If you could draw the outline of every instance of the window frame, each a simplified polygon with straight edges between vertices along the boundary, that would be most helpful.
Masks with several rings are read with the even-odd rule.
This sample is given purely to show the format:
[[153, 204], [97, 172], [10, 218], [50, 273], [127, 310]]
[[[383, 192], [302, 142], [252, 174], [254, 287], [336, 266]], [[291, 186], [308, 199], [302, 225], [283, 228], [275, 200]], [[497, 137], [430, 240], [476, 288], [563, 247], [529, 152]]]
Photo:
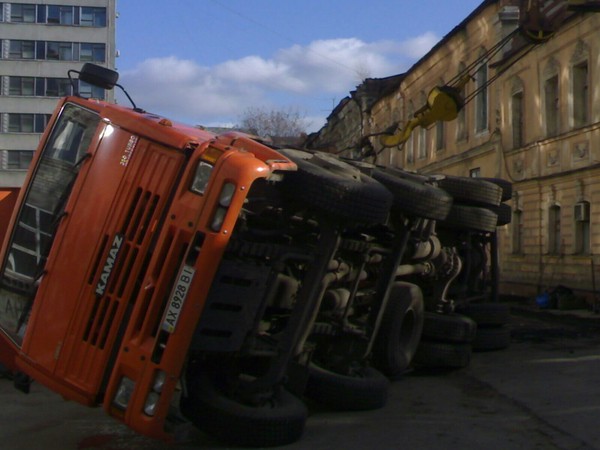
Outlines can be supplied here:
[[562, 251], [561, 224], [562, 226], [561, 215], [562, 210], [559, 204], [552, 204], [548, 209], [548, 254], [553, 255], [560, 255]]
[[543, 88], [544, 110], [544, 122], [545, 127], [544, 131], [547, 138], [551, 138], [557, 136], [560, 131], [560, 80], [558, 72], [545, 78], [542, 88]]
[[[590, 88], [591, 90], [590, 80], [589, 61], [586, 59], [573, 65], [571, 69], [572, 81], [572, 97], [573, 101], [572, 110], [572, 124], [573, 128], [580, 128], [589, 124], [590, 118]], [[581, 72], [583, 67], [585, 67], [583, 77]]]
[[[485, 88], [480, 90], [475, 97], [475, 130], [476, 134], [485, 133], [489, 128], [489, 104], [488, 85]], [[479, 89], [487, 83], [489, 74], [487, 64], [484, 63], [480, 65], [475, 73], [476, 89]]]

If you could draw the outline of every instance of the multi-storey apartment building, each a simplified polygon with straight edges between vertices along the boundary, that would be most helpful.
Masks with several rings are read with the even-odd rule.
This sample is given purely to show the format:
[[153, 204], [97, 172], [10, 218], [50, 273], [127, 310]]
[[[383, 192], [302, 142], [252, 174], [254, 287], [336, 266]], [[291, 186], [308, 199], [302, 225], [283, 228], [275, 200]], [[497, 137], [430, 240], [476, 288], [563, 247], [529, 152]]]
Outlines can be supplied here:
[[[404, 124], [426, 101], [432, 87], [449, 83], [455, 76], [475, 62], [463, 94], [469, 101], [454, 121], [437, 123], [427, 128], [417, 128], [402, 148], [381, 149], [376, 138], [369, 138], [378, 162], [419, 172], [506, 178], [513, 182], [512, 223], [499, 228], [503, 293], [532, 296], [544, 290], [562, 284], [589, 295], [600, 287], [600, 109], [598, 101], [600, 93], [600, 14], [591, 12], [571, 13], [547, 42], [529, 48], [522, 58], [512, 65], [508, 59], [520, 41], [513, 40], [490, 60], [476, 64], [479, 56], [484, 54], [516, 28], [519, 20], [519, 6], [527, 3], [507, 0], [486, 0], [427, 54], [398, 79], [398, 87], [375, 98], [365, 95], [365, 87], [378, 81], [369, 80], [357, 89], [330, 117], [328, 123], [312, 140], [312, 145], [339, 150], [352, 147], [365, 149], [362, 137], [387, 129], [395, 123]], [[342, 117], [344, 129], [361, 130], [361, 136], [335, 149], [335, 139]], [[567, 1], [542, 1], [546, 8], [565, 6]], [[350, 107], [344, 105], [361, 105], [360, 112], [351, 114]], [[493, 83], [476, 93], [495, 77]], [[380, 83], [390, 83], [388, 77]]]
[[[18, 188], [22, 185], [27, 168], [45, 125], [59, 98], [74, 92], [67, 76], [69, 69], [78, 70], [86, 62], [91, 62], [111, 68], [115, 67], [115, 0], [67, 0], [47, 1], [21, 0], [17, 2], [0, 2], [0, 188]], [[75, 86], [81, 95], [102, 98], [114, 95], [82, 83]]]

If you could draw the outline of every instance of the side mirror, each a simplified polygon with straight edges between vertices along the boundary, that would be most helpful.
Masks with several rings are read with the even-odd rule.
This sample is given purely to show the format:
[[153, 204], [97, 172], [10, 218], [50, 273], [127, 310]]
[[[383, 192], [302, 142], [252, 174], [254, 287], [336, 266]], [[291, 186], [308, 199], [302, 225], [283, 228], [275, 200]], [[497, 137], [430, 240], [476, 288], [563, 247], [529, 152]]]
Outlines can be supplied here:
[[138, 107], [124, 88], [117, 83], [119, 76], [118, 72], [107, 68], [90, 63], [85, 63], [82, 67], [80, 71], [70, 70], [67, 73], [76, 96], [79, 96], [77, 82], [72, 78], [71, 74], [74, 73], [78, 74], [78, 78], [79, 80], [106, 90], [112, 90], [115, 86], [121, 89], [131, 103], [135, 111], [140, 112], [146, 112]]
[[79, 80], [104, 89], [111, 90], [117, 83], [119, 76], [118, 72], [90, 63], [85, 63], [79, 73]]

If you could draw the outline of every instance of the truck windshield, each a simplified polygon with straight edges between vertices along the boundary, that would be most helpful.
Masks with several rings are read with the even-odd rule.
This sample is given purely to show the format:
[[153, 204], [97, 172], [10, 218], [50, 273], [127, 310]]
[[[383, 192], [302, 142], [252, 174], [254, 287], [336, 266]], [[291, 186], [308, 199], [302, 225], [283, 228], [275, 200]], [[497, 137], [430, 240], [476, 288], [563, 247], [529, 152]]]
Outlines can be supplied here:
[[61, 216], [72, 186], [83, 161], [87, 156], [90, 143], [95, 133], [100, 119], [97, 114], [73, 104], [66, 104], [45, 146], [30, 183], [13, 229], [0, 276], [0, 327], [20, 346], [36, 289], [36, 283], [41, 275]]

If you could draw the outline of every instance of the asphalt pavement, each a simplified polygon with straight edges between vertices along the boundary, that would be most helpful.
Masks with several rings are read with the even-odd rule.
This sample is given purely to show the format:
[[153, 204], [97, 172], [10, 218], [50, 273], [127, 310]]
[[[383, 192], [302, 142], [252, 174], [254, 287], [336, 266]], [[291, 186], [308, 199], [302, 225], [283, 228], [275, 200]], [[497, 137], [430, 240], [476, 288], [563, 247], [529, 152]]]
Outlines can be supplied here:
[[[586, 312], [551, 313], [517, 305], [511, 320], [512, 340], [509, 348], [501, 351], [475, 353], [469, 368], [448, 372], [413, 372], [392, 382], [387, 406], [377, 411], [345, 413], [327, 411], [310, 404], [310, 415], [302, 440], [282, 448], [290, 450], [342, 448], [346, 450], [359, 449], [491, 449], [600, 449], [600, 381], [600, 317]], [[9, 380], [0, 380], [0, 449], [21, 450], [111, 450], [220, 449], [229, 447], [193, 429], [188, 440], [175, 445], [168, 445], [137, 435], [99, 409], [92, 409], [68, 402], [35, 383], [29, 395], [16, 391]]]

